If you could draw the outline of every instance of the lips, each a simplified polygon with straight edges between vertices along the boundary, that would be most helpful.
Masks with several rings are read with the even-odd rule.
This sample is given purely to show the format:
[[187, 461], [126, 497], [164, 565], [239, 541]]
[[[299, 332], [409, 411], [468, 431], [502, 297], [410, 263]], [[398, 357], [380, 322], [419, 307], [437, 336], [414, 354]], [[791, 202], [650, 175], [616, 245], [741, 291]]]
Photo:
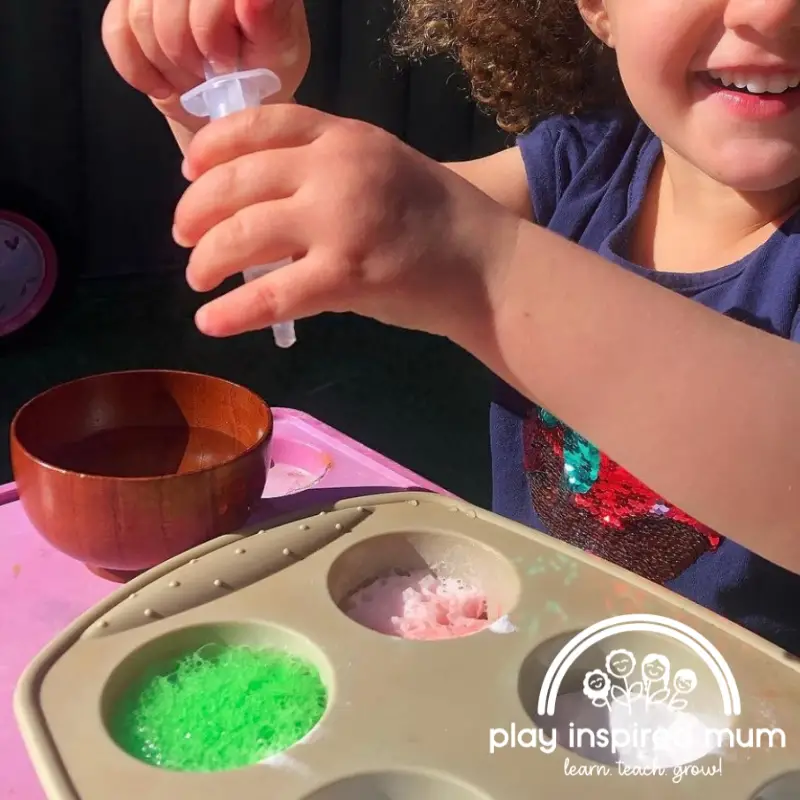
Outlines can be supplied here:
[[791, 113], [800, 107], [800, 74], [787, 72], [770, 74], [730, 70], [717, 70], [696, 74], [695, 87], [699, 99], [717, 102], [728, 112], [741, 120], [759, 122], [778, 119]]

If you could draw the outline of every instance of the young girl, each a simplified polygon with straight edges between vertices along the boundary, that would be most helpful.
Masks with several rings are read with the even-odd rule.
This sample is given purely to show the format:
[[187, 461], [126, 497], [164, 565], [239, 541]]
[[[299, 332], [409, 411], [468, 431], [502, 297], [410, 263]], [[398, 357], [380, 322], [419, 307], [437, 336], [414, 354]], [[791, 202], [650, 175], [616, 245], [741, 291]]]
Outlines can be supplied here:
[[[206, 292], [249, 265], [294, 256], [295, 264], [220, 297], [197, 312], [197, 326], [211, 336], [226, 336], [325, 311], [353, 311], [393, 324], [448, 337], [488, 365], [502, 381], [492, 410], [495, 510], [628, 568], [800, 654], [800, 347], [800, 0], [502, 0], [404, 0], [401, 30], [404, 48], [412, 52], [447, 51], [458, 57], [472, 80], [475, 96], [496, 111], [501, 125], [522, 133], [516, 147], [477, 162], [436, 165], [381, 130], [290, 103], [309, 60], [305, 19], [298, 0], [112, 0], [105, 19], [104, 40], [118, 71], [164, 111], [186, 156], [184, 172], [191, 185], [176, 210], [174, 238], [192, 250], [186, 278], [194, 289]], [[274, 104], [202, 127], [180, 111], [178, 95], [200, 81], [204, 56], [227, 68], [238, 62], [243, 66], [268, 66], [282, 75], [285, 93]]]

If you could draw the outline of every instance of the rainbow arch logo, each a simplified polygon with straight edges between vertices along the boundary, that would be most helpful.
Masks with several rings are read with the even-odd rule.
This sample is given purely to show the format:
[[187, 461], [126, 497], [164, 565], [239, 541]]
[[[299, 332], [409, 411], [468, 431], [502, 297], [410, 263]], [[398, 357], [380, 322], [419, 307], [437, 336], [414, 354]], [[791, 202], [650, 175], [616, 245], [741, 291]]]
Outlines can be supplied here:
[[673, 639], [687, 647], [707, 665], [719, 688], [723, 712], [727, 718], [741, 716], [741, 698], [736, 681], [725, 659], [710, 641], [685, 624], [659, 615], [641, 614], [629, 614], [610, 618], [595, 624], [570, 639], [560, 650], [550, 665], [545, 675], [538, 698], [537, 710], [539, 717], [554, 716], [556, 712], [556, 703], [561, 684], [571, 667], [580, 656], [596, 644], [621, 633], [636, 632], [652, 633]]

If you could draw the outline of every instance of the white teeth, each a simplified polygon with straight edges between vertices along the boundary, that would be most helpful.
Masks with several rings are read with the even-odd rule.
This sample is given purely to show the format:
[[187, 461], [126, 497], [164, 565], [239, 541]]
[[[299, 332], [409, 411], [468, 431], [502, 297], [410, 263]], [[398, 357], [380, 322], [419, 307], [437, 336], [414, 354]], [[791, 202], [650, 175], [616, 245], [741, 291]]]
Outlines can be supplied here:
[[755, 94], [762, 94], [766, 93], [779, 94], [800, 86], [800, 75], [774, 75], [770, 76], [758, 75], [752, 75], [738, 71], [719, 71], [713, 70], [708, 72], [711, 78], [720, 82], [725, 86], [734, 86], [739, 89]]

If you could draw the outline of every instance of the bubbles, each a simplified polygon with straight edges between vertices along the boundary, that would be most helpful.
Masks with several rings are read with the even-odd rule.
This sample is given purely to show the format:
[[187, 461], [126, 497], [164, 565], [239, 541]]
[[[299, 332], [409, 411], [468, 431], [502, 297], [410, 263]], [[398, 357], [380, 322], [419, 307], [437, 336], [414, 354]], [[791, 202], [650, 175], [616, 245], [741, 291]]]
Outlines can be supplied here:
[[239, 768], [256, 763], [297, 743], [319, 722], [327, 705], [327, 691], [316, 668], [300, 658], [280, 650], [225, 646], [210, 643], [184, 655], [168, 669], [139, 683], [124, 698], [111, 725], [113, 738], [129, 754], [154, 766], [179, 771], [215, 771]]

